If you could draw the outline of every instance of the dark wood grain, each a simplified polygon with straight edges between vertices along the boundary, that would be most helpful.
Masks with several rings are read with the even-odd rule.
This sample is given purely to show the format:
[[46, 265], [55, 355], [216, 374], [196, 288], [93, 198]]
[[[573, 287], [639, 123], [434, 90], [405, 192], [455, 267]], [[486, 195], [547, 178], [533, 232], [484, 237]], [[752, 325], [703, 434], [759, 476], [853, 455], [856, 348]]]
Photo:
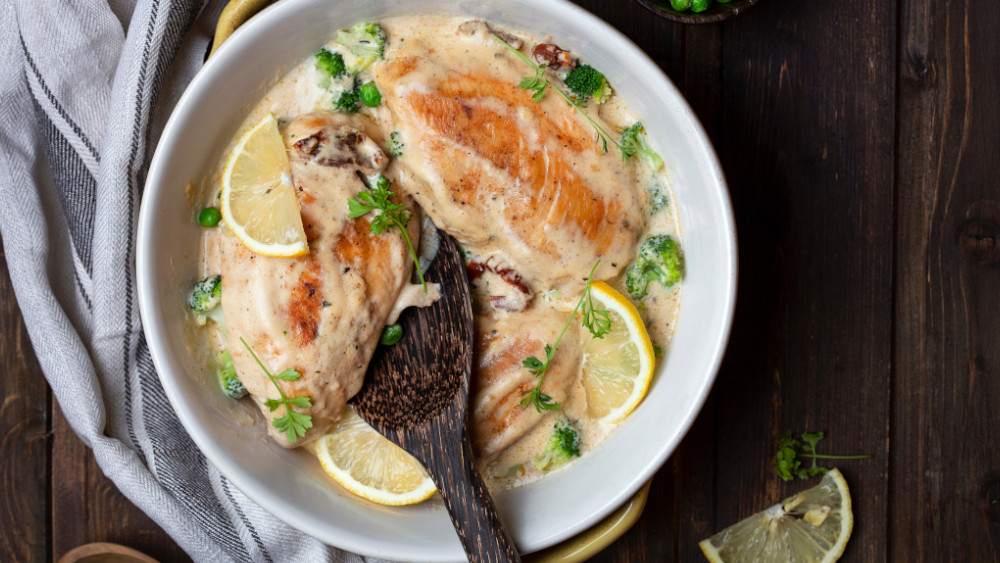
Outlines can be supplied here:
[[899, 166], [897, 187], [895, 376], [891, 468], [892, 557], [896, 560], [1000, 561], [1000, 275], [1000, 178], [995, 171], [1000, 158], [1000, 53], [1000, 9], [988, 0], [947, 1], [905, 0], [901, 2], [899, 68]]
[[52, 555], [55, 560], [78, 546], [95, 542], [112, 542], [136, 549], [153, 557], [162, 563], [185, 562], [191, 560], [163, 530], [135, 505], [120, 493], [116, 486], [103, 474], [92, 453], [73, 432], [57, 404], [52, 409], [52, 425], [54, 437], [52, 445], [52, 504], [51, 525], [54, 532], [52, 539]]
[[467, 555], [473, 563], [520, 561], [517, 550], [498, 513], [476, 466], [467, 427], [467, 409], [472, 367], [473, 343], [473, 319], [469, 283], [461, 253], [453, 238], [442, 231], [440, 248], [425, 277], [428, 282], [438, 283], [441, 296], [433, 306], [405, 310], [399, 321], [403, 329], [403, 338], [395, 345], [378, 347], [369, 365], [363, 388], [352, 401], [356, 412], [382, 434], [417, 458], [425, 467], [437, 486]]
[[0, 483], [3, 491], [0, 503], [0, 561], [44, 562], [51, 557], [51, 547], [48, 543], [48, 518], [49, 422], [48, 409], [49, 395], [14, 296], [4, 254], [0, 249], [0, 439]]
[[740, 288], [733, 336], [717, 384], [715, 521], [720, 529], [775, 503], [806, 484], [780, 482], [773, 468], [774, 445], [787, 430], [827, 432], [820, 451], [873, 454], [873, 460], [840, 464], [853, 492], [856, 527], [844, 557], [850, 561], [884, 561], [887, 557], [888, 434], [891, 369], [892, 311], [894, 84], [895, 12], [892, 3], [840, 2], [766, 2], [724, 28], [722, 93], [724, 135], [719, 144], [735, 207], [740, 248]]
[[[719, 527], [715, 512], [716, 444], [718, 439], [715, 422], [718, 400], [714, 393], [709, 398], [697, 420], [667, 464], [673, 471], [673, 478], [676, 544], [673, 561], [698, 561], [702, 556], [697, 542], [712, 535]], [[722, 130], [723, 116], [722, 93], [722, 44], [724, 25], [685, 27], [684, 71], [681, 88], [715, 146], [721, 146], [726, 133]]]

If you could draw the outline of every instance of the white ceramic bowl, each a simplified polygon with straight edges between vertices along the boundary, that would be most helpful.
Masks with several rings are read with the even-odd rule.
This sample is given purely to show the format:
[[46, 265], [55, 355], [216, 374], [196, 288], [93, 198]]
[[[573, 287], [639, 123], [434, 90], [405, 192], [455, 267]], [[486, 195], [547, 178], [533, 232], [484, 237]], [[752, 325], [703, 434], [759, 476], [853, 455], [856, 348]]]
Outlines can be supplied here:
[[212, 376], [186, 346], [184, 299], [196, 277], [199, 229], [183, 192], [186, 182], [202, 177], [213, 165], [250, 108], [282, 74], [312, 54], [341, 27], [394, 15], [425, 12], [463, 14], [501, 23], [552, 39], [604, 71], [616, 90], [640, 114], [650, 136], [667, 162], [682, 226], [687, 266], [682, 307], [675, 335], [645, 400], [606, 442], [568, 468], [531, 485], [497, 495], [496, 504], [522, 552], [543, 549], [590, 527], [629, 498], [665, 462], [693, 421], [711, 387], [727, 341], [735, 298], [736, 270], [735, 230], [728, 194], [720, 167], [706, 135], [679, 92], [645, 54], [623, 35], [584, 10], [562, 0], [434, 0], [343, 2], [324, 0], [284, 0], [265, 10], [238, 30], [198, 73], [177, 105], [163, 133], [149, 171], [139, 219], [137, 257], [141, 314], [152, 356], [166, 392], [182, 423], [208, 459], [242, 491], [278, 518], [327, 543], [356, 552], [385, 558], [417, 561], [464, 560], [462, 549], [442, 504], [434, 501], [406, 508], [387, 508], [365, 502], [336, 487], [309, 454], [285, 450], [267, 440], [262, 424], [253, 424], [247, 404], [223, 398]]

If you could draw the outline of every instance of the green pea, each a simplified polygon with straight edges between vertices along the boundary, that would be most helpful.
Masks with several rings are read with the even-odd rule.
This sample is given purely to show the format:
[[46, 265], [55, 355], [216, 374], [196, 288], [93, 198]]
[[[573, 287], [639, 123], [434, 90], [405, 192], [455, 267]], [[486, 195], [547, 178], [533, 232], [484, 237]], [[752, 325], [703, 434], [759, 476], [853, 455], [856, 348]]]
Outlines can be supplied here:
[[363, 85], [360, 89], [360, 97], [362, 102], [369, 107], [375, 107], [379, 105], [381, 101], [381, 96], [376, 84], [374, 82], [370, 82]]
[[697, 12], [702, 12], [708, 9], [711, 0], [692, 0], [691, 7], [692, 11]]
[[688, 10], [691, 6], [693, 0], [670, 0], [671, 5], [674, 10], [679, 11], [684, 11]]
[[221, 219], [221, 214], [218, 208], [213, 206], [204, 208], [200, 213], [198, 219], [198, 220], [202, 227], [209, 228], [216, 227]]
[[402, 338], [403, 332], [401, 325], [397, 324], [389, 325], [384, 328], [381, 335], [380, 342], [384, 345], [392, 345], [398, 342]]

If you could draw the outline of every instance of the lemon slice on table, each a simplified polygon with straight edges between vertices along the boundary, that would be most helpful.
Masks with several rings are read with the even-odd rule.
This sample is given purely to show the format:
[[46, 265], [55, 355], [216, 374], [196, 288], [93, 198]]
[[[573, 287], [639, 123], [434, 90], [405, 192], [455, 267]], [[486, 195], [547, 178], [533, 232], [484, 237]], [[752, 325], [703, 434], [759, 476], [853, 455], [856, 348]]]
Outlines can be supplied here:
[[437, 490], [434, 483], [420, 463], [408, 453], [382, 436], [349, 408], [345, 408], [344, 414], [328, 433], [316, 440], [312, 446], [324, 470], [340, 484], [353, 493], [379, 504], [398, 506], [418, 503], [432, 496]]
[[611, 318], [611, 330], [602, 338], [595, 338], [585, 331], [583, 370], [583, 383], [586, 393], [589, 414], [593, 419], [614, 423], [626, 418], [641, 401], [645, 395], [652, 377], [655, 360], [653, 347], [644, 324], [635, 307], [627, 298], [603, 282], [593, 282], [591, 288], [595, 308], [608, 310]]
[[817, 486], [799, 493], [714, 535], [699, 544], [708, 560], [717, 563], [754, 562], [783, 563], [832, 563], [841, 557], [853, 529], [853, 517], [848, 487], [841, 473], [836, 469], [831, 469]]
[[254, 253], [266, 256], [291, 257], [303, 255], [309, 252], [301, 218], [298, 200], [291, 180], [289, 160], [275, 117], [269, 114], [242, 135], [228, 158], [222, 177], [221, 214], [229, 229]]

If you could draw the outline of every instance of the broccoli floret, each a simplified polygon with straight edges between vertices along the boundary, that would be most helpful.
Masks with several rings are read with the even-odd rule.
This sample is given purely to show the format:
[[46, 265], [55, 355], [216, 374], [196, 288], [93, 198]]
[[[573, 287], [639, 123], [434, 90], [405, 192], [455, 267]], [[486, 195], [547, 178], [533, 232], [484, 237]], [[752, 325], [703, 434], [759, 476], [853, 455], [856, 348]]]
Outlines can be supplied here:
[[620, 143], [623, 155], [627, 158], [636, 155], [640, 156], [648, 165], [652, 170], [656, 171], [663, 167], [663, 160], [649, 145], [646, 138], [644, 128], [641, 121], [622, 131]]
[[605, 102], [610, 96], [612, 92], [611, 88], [605, 77], [601, 72], [590, 66], [585, 64], [579, 64], [568, 72], [565, 81], [567, 87], [578, 97], [583, 100], [587, 100], [591, 97], [600, 104]]
[[352, 87], [342, 91], [339, 96], [334, 102], [334, 108], [338, 111], [349, 113], [353, 113], [357, 112], [361, 104], [359, 84], [355, 79]]
[[657, 180], [652, 183], [648, 188], [649, 208], [650, 215], [654, 215], [669, 204], [668, 188], [661, 181]]
[[221, 300], [222, 284], [221, 275], [208, 277], [196, 283], [187, 301], [188, 307], [193, 311], [199, 313], [204, 313], [218, 306]]
[[536, 469], [547, 472], [552, 470], [566, 463], [571, 457], [580, 455], [580, 436], [568, 418], [560, 418], [553, 426], [553, 432], [546, 444], [545, 449], [534, 459], [533, 464]]
[[647, 296], [647, 285], [654, 281], [659, 282], [665, 288], [673, 285], [681, 279], [683, 267], [683, 262], [679, 245], [669, 235], [656, 235], [647, 239], [640, 247], [636, 262], [627, 270], [626, 283], [627, 291], [634, 300], [639, 300]]
[[245, 397], [248, 393], [239, 378], [234, 366], [232, 358], [228, 351], [223, 351], [220, 355], [221, 366], [217, 372], [220, 385], [222, 389], [229, 398], [238, 399]]
[[346, 65], [341, 54], [330, 51], [323, 47], [315, 56], [317, 70], [324, 75], [327, 82], [331, 79], [335, 79], [348, 73]]
[[187, 300], [187, 306], [194, 314], [198, 325], [205, 325], [208, 320], [212, 320], [221, 327], [225, 328], [221, 302], [222, 280], [220, 275], [208, 277], [196, 283]]
[[392, 155], [397, 156], [402, 156], [404, 144], [401, 140], [401, 135], [399, 131], [393, 131], [390, 135], [390, 140], [389, 149]]
[[384, 57], [384, 49], [386, 41], [386, 36], [383, 29], [378, 23], [366, 22], [357, 24], [349, 30], [339, 30], [337, 42], [345, 46], [353, 57], [349, 67], [350, 71], [356, 73], [366, 69], [376, 60]]

